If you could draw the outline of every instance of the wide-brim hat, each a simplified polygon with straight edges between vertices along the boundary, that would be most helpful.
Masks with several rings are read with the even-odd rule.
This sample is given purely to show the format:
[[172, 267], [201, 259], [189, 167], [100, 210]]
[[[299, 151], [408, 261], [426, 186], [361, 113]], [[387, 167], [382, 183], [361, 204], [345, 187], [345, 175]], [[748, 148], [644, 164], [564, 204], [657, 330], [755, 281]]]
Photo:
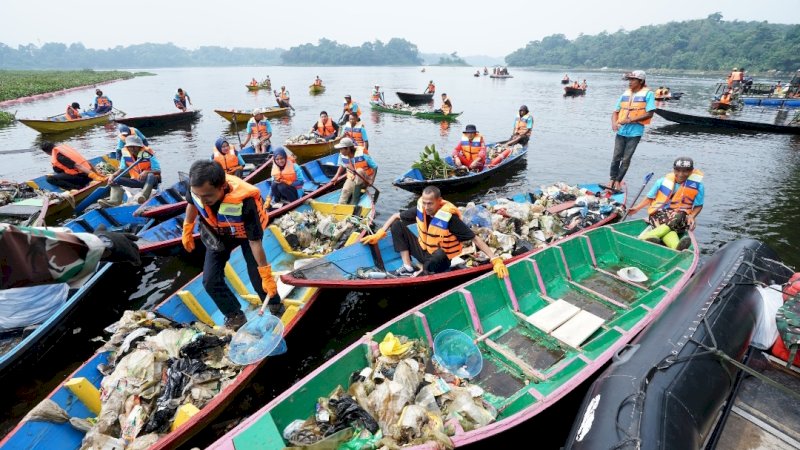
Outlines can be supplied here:
[[355, 143], [351, 138], [345, 137], [339, 143], [334, 146], [335, 149], [339, 149], [351, 147], [355, 147]]
[[125, 141], [125, 146], [140, 147], [144, 147], [143, 141], [142, 140], [138, 135], [134, 134], [128, 136]]
[[638, 79], [644, 81], [645, 81], [646, 77], [646, 73], [644, 71], [640, 70], [635, 70], [631, 72], [624, 75], [624, 79], [628, 80], [633, 79]]

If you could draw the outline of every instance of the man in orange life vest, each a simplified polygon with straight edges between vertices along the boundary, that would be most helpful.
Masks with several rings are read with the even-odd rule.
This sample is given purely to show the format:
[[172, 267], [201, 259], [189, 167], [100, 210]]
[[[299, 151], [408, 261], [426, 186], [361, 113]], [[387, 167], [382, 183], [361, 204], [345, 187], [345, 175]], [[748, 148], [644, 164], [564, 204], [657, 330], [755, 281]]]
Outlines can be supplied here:
[[364, 152], [369, 154], [369, 140], [366, 129], [357, 114], [349, 114], [348, 121], [344, 126], [342, 130], [342, 136], [351, 138], [357, 146], [364, 147]]
[[482, 135], [478, 133], [475, 125], [470, 124], [466, 126], [460, 141], [451, 154], [456, 167], [466, 167], [468, 170], [478, 172], [482, 171], [486, 160], [486, 147], [484, 139]]
[[696, 223], [696, 218], [703, 209], [704, 195], [703, 172], [694, 168], [694, 161], [688, 157], [678, 157], [673, 164], [673, 172], [667, 174], [656, 182], [644, 200], [629, 210], [629, 215], [633, 215], [643, 208], [648, 207], [649, 222], [654, 228], [650, 231], [642, 234], [640, 238], [656, 243], [663, 243], [668, 247], [679, 250], [683, 250], [689, 247], [692, 239], [687, 235], [679, 239], [678, 234], [687, 230], [694, 230]]
[[372, 102], [378, 103], [382, 105], [385, 104], [384, 96], [382, 91], [380, 91], [380, 87], [377, 83], [373, 88], [370, 100]]
[[222, 136], [215, 141], [211, 159], [219, 164], [228, 175], [233, 175], [240, 178], [242, 177], [245, 164], [244, 160], [236, 149], [227, 142]]
[[[461, 214], [455, 206], [442, 198], [440, 190], [434, 186], [426, 186], [416, 206], [392, 215], [376, 233], [361, 239], [361, 243], [374, 245], [387, 235], [387, 229], [391, 229], [394, 250], [399, 252], [403, 263], [393, 274], [400, 277], [415, 276], [420, 272], [412, 266], [411, 256], [422, 264], [422, 271], [427, 274], [447, 272], [451, 265], [451, 260], [460, 255], [462, 251], [462, 242], [470, 241], [489, 258], [498, 277], [503, 278], [509, 275], [501, 257], [495, 255], [491, 248], [461, 220]], [[419, 237], [415, 236], [407, 226], [416, 223]]]
[[311, 133], [314, 134], [327, 141], [335, 139], [338, 135], [339, 130], [339, 126], [336, 122], [329, 118], [327, 111], [321, 111], [319, 120], [315, 122], [311, 129]]
[[[109, 199], [100, 199], [99, 203], [104, 206], [118, 206], [122, 200], [123, 191], [118, 185], [142, 189], [136, 196], [136, 201], [141, 204], [148, 199], [153, 188], [161, 182], [161, 171], [160, 164], [153, 150], [149, 147], [145, 146], [141, 138], [134, 134], [127, 137], [123, 148], [120, 168], [117, 172], [108, 177], [108, 182], [111, 187]], [[115, 182], [113, 181], [123, 169], [133, 166], [126, 175]]]
[[374, 182], [378, 166], [362, 146], [357, 146], [353, 140], [348, 137], [344, 137], [334, 148], [340, 151], [338, 165], [338, 169], [332, 181], [334, 182], [346, 173], [346, 180], [343, 186], [338, 203], [341, 204], [350, 204], [354, 205], [358, 204], [363, 189]]
[[273, 157], [273, 163], [271, 173], [271, 189], [265, 203], [265, 208], [270, 208], [270, 206], [278, 207], [283, 203], [289, 203], [298, 200], [303, 194], [303, 187], [305, 180], [301, 167], [296, 163], [294, 158], [288, 156], [286, 150], [279, 146], [274, 152]]
[[61, 144], [56, 146], [51, 142], [44, 142], [41, 146], [42, 151], [51, 156], [51, 164], [55, 173], [46, 177], [47, 182], [66, 190], [79, 189], [84, 187], [93, 180], [100, 181], [106, 180], [106, 177], [96, 172], [93, 166], [75, 149], [65, 144]]
[[246, 133], [247, 135], [246, 140], [242, 143], [242, 147], [246, 147], [251, 140], [256, 153], [266, 153], [269, 149], [271, 143], [270, 139], [272, 135], [272, 130], [270, 122], [266, 120], [261, 108], [257, 108], [252, 111], [253, 116], [247, 123]]
[[434, 112], [443, 113], [441, 114], [449, 115], [452, 111], [452, 104], [449, 98], [446, 93], [442, 93], [441, 95], [442, 103], [441, 107], [439, 109], [435, 109]]
[[424, 94], [434, 94], [435, 92], [435, 86], [433, 82], [433, 80], [430, 80], [428, 85], [425, 91], [424, 90]]
[[620, 98], [612, 115], [612, 130], [616, 132], [615, 145], [610, 170], [609, 189], [619, 189], [630, 164], [633, 155], [644, 132], [644, 126], [649, 124], [656, 108], [654, 94], [646, 85], [646, 75], [644, 71], [637, 70], [627, 74], [623, 77], [629, 82], [629, 87]]
[[78, 102], [74, 102], [68, 105], [65, 113], [65, 117], [67, 121], [77, 120], [82, 118], [80, 111], [80, 106]]
[[511, 138], [506, 143], [508, 146], [516, 144], [527, 145], [532, 134], [532, 129], [534, 122], [533, 117], [526, 105], [522, 105], [519, 109], [519, 116], [515, 119], [514, 130]]
[[94, 101], [94, 112], [97, 114], [103, 114], [112, 110], [113, 102], [106, 96], [103, 93], [100, 89], [96, 89], [96, 97]]
[[239, 300], [225, 283], [224, 269], [232, 251], [238, 247], [242, 250], [251, 284], [262, 301], [269, 297], [268, 304], [271, 313], [278, 315], [282, 313], [282, 306], [275, 281], [262, 244], [263, 232], [268, 223], [268, 216], [263, 204], [259, 189], [236, 177], [225, 174], [220, 165], [207, 160], [200, 160], [193, 163], [190, 169], [190, 196], [183, 225], [182, 243], [186, 251], [191, 252], [195, 249], [194, 232], [196, 218], [200, 217], [200, 231], [201, 239], [206, 248], [203, 270], [203, 284], [208, 294], [225, 317], [225, 326], [235, 330], [247, 321]]

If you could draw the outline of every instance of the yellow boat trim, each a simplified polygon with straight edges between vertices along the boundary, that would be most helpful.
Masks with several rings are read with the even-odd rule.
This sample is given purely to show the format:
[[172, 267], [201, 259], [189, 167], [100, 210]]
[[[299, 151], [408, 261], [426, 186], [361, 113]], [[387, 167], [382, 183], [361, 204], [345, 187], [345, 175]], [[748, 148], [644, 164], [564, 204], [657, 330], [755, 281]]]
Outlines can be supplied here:
[[184, 304], [195, 316], [200, 321], [212, 327], [216, 325], [212, 318], [205, 310], [192, 293], [186, 290], [178, 291], [178, 296]]
[[84, 377], [78, 377], [71, 379], [65, 383], [65, 387], [69, 389], [74, 394], [93, 414], [98, 415], [101, 410], [100, 391]]

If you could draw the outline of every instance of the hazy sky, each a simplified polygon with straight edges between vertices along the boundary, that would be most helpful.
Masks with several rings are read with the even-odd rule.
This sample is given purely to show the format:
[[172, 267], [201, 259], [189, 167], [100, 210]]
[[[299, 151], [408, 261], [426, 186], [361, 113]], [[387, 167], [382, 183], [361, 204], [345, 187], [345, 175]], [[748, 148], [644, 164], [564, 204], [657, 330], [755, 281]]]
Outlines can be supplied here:
[[0, 42], [15, 47], [20, 44], [55, 42], [71, 43], [80, 42], [91, 48], [104, 48], [148, 42], [173, 43], [181, 47], [194, 48], [204, 45], [231, 47], [287, 48], [326, 37], [348, 45], [359, 45], [365, 41], [403, 37], [416, 44], [423, 53], [458, 51], [462, 56], [482, 54], [493, 56], [503, 56], [533, 40], [555, 33], [564, 33], [568, 38], [605, 31], [631, 30], [644, 25], [701, 18], [718, 11], [722, 13], [725, 20], [766, 21], [773, 23], [800, 23], [800, 0], [718, 1], [686, 0], [614, 1], [593, 0], [546, 2], [534, 0], [438, 1], [426, 0], [374, 1], [324, 1], [314, 0], [237, 2], [213, 0], [140, 0], [136, 2], [112, 2], [104, 0], [45, 1], [2, 0], [2, 25], [0, 29]]

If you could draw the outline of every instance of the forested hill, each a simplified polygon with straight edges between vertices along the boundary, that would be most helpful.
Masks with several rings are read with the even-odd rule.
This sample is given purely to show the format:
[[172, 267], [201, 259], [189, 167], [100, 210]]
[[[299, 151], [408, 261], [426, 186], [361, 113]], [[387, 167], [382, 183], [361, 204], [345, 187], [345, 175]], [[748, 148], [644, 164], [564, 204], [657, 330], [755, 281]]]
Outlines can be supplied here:
[[280, 54], [285, 50], [279, 49], [236, 48], [231, 49], [214, 46], [206, 46], [193, 50], [184, 49], [172, 44], [161, 44], [149, 43], [124, 47], [120, 46], [108, 49], [91, 49], [79, 44], [48, 43], [38, 47], [32, 44], [22, 45], [16, 49], [0, 43], [0, 69], [73, 69], [96, 68], [110, 69], [121, 68], [181, 67], [194, 66], [258, 66], [280, 64]]
[[360, 46], [352, 47], [324, 38], [319, 40], [318, 45], [308, 44], [292, 47], [281, 55], [284, 64], [293, 65], [326, 65], [359, 66], [406, 65], [421, 65], [423, 61], [416, 45], [404, 39], [392, 38], [385, 44], [379, 40], [364, 43]]
[[506, 56], [506, 63], [513, 66], [553, 66], [598, 68], [607, 67], [632, 69], [637, 68], [655, 68], [709, 70], [729, 70], [735, 67], [743, 67], [750, 71], [778, 70], [793, 71], [800, 69], [800, 25], [772, 24], [765, 22], [724, 21], [718, 12], [700, 20], [695, 20], [642, 27], [632, 31], [622, 30], [612, 34], [606, 32], [592, 36], [582, 35], [571, 41], [561, 34], [550, 35], [539, 41], [531, 41], [524, 47]]

